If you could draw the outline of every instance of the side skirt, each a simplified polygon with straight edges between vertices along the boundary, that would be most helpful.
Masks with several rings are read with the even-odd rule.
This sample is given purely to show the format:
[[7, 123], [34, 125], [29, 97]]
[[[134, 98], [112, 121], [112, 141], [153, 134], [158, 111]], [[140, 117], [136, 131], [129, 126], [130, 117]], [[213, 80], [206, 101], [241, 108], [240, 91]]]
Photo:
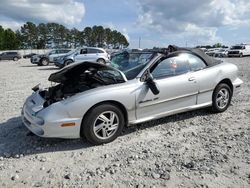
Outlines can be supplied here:
[[208, 102], [206, 103], [200, 104], [178, 109], [169, 111], [162, 113], [156, 114], [153, 116], [148, 117], [139, 119], [132, 121], [130, 121], [128, 126], [131, 125], [140, 123], [152, 120], [157, 119], [168, 116], [184, 112], [191, 111], [193, 110], [207, 107], [212, 106], [212, 102]]

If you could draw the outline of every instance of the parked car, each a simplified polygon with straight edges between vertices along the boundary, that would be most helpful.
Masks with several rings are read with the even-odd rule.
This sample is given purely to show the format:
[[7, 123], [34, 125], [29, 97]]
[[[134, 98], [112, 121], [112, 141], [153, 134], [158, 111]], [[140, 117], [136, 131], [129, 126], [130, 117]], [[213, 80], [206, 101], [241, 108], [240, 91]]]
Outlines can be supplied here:
[[74, 51], [69, 52], [69, 53], [64, 55], [57, 58], [55, 58], [55, 64], [56, 66], [61, 68], [70, 64], [74, 62], [87, 61], [91, 61], [100, 63], [104, 64], [109, 61], [109, 55], [105, 50], [101, 48], [89, 47], [85, 47], [83, 48], [79, 48]]
[[57, 50], [53, 50], [45, 54], [37, 55], [32, 56], [31, 59], [30, 58], [32, 64], [36, 64], [40, 66], [45, 66], [50, 64], [48, 63], [54, 63], [54, 60], [55, 58], [61, 56], [59, 55], [63, 55], [69, 52], [70, 51], [72, 50], [68, 49], [55, 49]]
[[38, 55], [35, 53], [31, 53], [23, 55], [23, 58], [27, 59], [25, 58], [30, 58], [35, 55]]
[[59, 50], [55, 50], [55, 53], [51, 53], [49, 56], [49, 61], [50, 63], [54, 63], [56, 61], [54, 60], [61, 56], [63, 56], [69, 52], [73, 50], [69, 49], [57, 49]]
[[241, 57], [245, 56], [250, 55], [250, 45], [246, 44], [240, 44], [242, 45], [238, 45], [232, 46], [228, 52], [228, 57]]
[[214, 52], [214, 55], [212, 56], [217, 57], [227, 57], [228, 55], [228, 49], [222, 49], [224, 48], [217, 50], [219, 51]]
[[205, 53], [208, 55], [213, 57], [216, 52], [218, 52], [219, 49], [214, 48], [212, 49], [207, 49], [207, 51]]
[[58, 84], [47, 89], [43, 89], [38, 85], [33, 88], [34, 93], [26, 99], [22, 111], [22, 120], [25, 126], [36, 135], [43, 137], [74, 138], [86, 137], [89, 142], [96, 144], [101, 144], [110, 142], [117, 138], [121, 132], [124, 126], [141, 123], [147, 121], [182, 112], [201, 108], [210, 107], [215, 112], [224, 112], [229, 106], [233, 95], [237, 94], [240, 90], [243, 81], [237, 77], [238, 70], [236, 65], [211, 58], [199, 49], [189, 49], [170, 46], [168, 52], [152, 51], [133, 52], [119, 61], [113, 62], [112, 60], [110, 66], [104, 64], [89, 62], [84, 62], [74, 63], [65, 67], [61, 70], [50, 75], [49, 80]]
[[17, 60], [21, 59], [21, 55], [17, 52], [2, 52], [4, 53], [0, 54], [0, 60], [8, 60], [19, 61]]

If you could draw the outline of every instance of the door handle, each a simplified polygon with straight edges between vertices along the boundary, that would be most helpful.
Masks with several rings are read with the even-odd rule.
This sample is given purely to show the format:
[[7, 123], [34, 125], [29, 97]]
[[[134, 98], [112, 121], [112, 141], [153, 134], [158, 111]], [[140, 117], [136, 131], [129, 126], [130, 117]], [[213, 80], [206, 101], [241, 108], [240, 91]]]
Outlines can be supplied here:
[[195, 81], [195, 77], [191, 77], [187, 80], [190, 81]]

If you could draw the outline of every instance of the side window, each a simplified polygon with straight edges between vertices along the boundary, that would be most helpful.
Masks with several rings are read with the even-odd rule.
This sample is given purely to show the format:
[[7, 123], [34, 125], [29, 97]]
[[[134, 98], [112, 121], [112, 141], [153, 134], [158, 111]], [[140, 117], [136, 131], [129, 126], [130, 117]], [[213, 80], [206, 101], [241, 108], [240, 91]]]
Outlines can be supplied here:
[[80, 52], [80, 54], [87, 54], [87, 49], [81, 49]]
[[88, 54], [95, 54], [99, 52], [95, 49], [88, 49]]
[[104, 53], [104, 51], [97, 49], [97, 53]]
[[190, 66], [189, 68], [188, 60], [187, 58], [183, 58], [181, 54], [180, 56], [171, 57], [163, 60], [159, 63], [158, 64], [151, 72], [154, 78], [162, 78], [167, 77], [174, 76], [182, 74], [184, 74], [190, 71]]
[[197, 71], [205, 68], [206, 66], [206, 65], [203, 60], [196, 56], [191, 54], [186, 54], [188, 55], [188, 59], [190, 67], [192, 71]]

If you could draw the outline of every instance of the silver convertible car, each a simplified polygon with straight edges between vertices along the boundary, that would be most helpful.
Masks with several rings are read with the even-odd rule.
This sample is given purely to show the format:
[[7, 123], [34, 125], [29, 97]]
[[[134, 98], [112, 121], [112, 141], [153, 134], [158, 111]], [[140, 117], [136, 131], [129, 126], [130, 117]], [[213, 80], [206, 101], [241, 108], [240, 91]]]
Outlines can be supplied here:
[[89, 62], [76, 63], [65, 67], [58, 72], [51, 74], [49, 80], [56, 83], [51, 87], [43, 90], [40, 85], [34, 87], [32, 95], [27, 98], [22, 110], [22, 119], [25, 126], [32, 132], [37, 135], [42, 137], [75, 138], [85, 137], [89, 141], [94, 144], [101, 144], [110, 142], [117, 138], [125, 126], [136, 124], [174, 114], [205, 107], [210, 107], [215, 112], [223, 112], [229, 107], [232, 96], [240, 91], [242, 80], [238, 78], [237, 74], [238, 70], [236, 65], [211, 58], [198, 49], [189, 49], [170, 46], [168, 48], [154, 51], [152, 50], [129, 53], [125, 52], [116, 55], [111, 61], [110, 65], [101, 64]]

